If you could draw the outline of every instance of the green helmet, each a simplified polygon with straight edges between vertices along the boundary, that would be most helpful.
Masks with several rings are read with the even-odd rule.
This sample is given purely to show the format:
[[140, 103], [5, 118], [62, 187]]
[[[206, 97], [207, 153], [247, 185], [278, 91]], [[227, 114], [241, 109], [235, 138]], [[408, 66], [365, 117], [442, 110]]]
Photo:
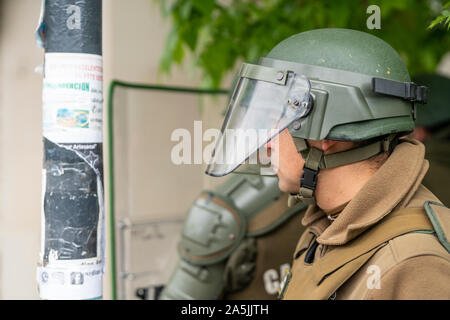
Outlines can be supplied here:
[[[363, 160], [385, 151], [390, 151], [395, 147], [398, 137], [412, 131], [414, 127], [414, 102], [426, 103], [427, 89], [412, 83], [406, 67], [397, 52], [383, 40], [363, 32], [345, 29], [318, 29], [294, 35], [275, 46], [266, 57], [260, 59], [258, 64], [244, 64], [240, 73], [240, 80], [235, 89], [222, 129], [223, 134], [216, 146], [212, 162], [207, 169], [207, 173], [213, 175], [224, 175], [234, 170], [267, 142], [284, 129], [288, 128], [296, 143], [298, 150], [306, 160], [298, 198], [308, 203], [314, 203], [314, 194], [319, 168], [330, 168]], [[232, 138], [252, 147], [247, 152], [233, 157], [234, 163], [220, 164], [215, 158], [224, 159], [233, 148], [226, 148], [231, 138], [227, 139], [226, 130], [247, 128], [271, 130], [267, 137], [248, 144], [248, 134]], [[361, 142], [359, 146], [348, 151], [324, 155], [322, 150], [308, 147], [306, 139], [317, 140], [327, 139], [332, 140]]]
[[417, 107], [417, 115], [416, 126], [422, 126], [431, 129], [450, 123], [450, 78], [436, 74], [423, 74], [414, 78], [414, 81], [424, 84], [430, 88], [430, 96], [427, 105], [422, 105]]
[[[410, 78], [407, 68], [398, 54], [391, 46], [384, 41], [370, 34], [354, 30], [342, 29], [318, 29], [294, 35], [275, 46], [265, 58], [261, 59], [261, 65], [284, 68], [290, 68], [289, 62], [294, 62], [296, 69], [311, 80], [312, 92], [316, 99], [322, 98], [328, 100], [321, 110], [318, 105], [312, 109], [309, 120], [297, 130], [290, 128], [291, 134], [295, 137], [317, 140], [325, 139], [345, 141], [360, 141], [397, 132], [411, 132], [414, 128], [414, 122], [411, 113], [411, 103], [394, 97], [381, 95], [373, 92], [372, 87], [372, 79], [376, 77], [401, 82], [410, 82]], [[316, 125], [321, 122], [321, 126]]]

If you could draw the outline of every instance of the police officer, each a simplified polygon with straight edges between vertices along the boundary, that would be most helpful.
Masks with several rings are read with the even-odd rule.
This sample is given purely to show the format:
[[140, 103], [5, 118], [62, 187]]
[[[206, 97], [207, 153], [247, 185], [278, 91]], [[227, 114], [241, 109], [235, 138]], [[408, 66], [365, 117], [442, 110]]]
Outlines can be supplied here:
[[[414, 129], [413, 113], [416, 103], [426, 103], [427, 88], [412, 83], [406, 67], [395, 50], [381, 39], [363, 32], [344, 29], [318, 29], [294, 35], [278, 44], [257, 64], [244, 64], [222, 128], [222, 135], [216, 145], [207, 173], [214, 176], [220, 176], [230, 173], [258, 150], [268, 149], [279, 180], [280, 189], [292, 194], [290, 203], [300, 201], [310, 204], [301, 222], [307, 229], [300, 238], [294, 251], [292, 271], [287, 273], [280, 290], [280, 297], [287, 299], [450, 299], [450, 211], [421, 182], [428, 168], [428, 161], [424, 159], [425, 148], [419, 141], [402, 137]], [[258, 131], [258, 139], [249, 139], [251, 130]]]
[[450, 190], [449, 186], [450, 168], [450, 78], [436, 74], [427, 74], [418, 76], [414, 80], [415, 82], [422, 83], [428, 86], [431, 91], [426, 105], [419, 105], [417, 109], [417, 114], [416, 127], [411, 134], [412, 137], [424, 143], [426, 150], [425, 158], [430, 161], [430, 167], [422, 183], [428, 188], [447, 206], [450, 204]]

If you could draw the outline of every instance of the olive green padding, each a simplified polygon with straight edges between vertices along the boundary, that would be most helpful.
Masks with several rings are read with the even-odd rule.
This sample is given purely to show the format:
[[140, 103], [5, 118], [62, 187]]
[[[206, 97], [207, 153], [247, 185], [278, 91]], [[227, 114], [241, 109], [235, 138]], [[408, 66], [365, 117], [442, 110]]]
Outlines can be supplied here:
[[356, 142], [361, 141], [368, 140], [374, 137], [395, 133], [406, 133], [411, 132], [414, 128], [414, 123], [409, 115], [404, 117], [397, 117], [381, 119], [363, 122], [358, 122], [334, 127], [326, 139], [342, 141], [349, 141], [353, 137], [357, 136], [359, 140], [351, 140]]
[[243, 289], [249, 285], [253, 279], [256, 267], [257, 255], [257, 243], [255, 238], [246, 238], [236, 249], [230, 256], [226, 264], [224, 273], [225, 289], [226, 293], [231, 293], [239, 291]]
[[[405, 65], [395, 50], [384, 41], [372, 35], [359, 31], [344, 29], [317, 29], [295, 35], [283, 41], [273, 48], [266, 58], [260, 59], [260, 65], [286, 70], [290, 70], [305, 76], [311, 80], [312, 94], [314, 98], [314, 104], [310, 114], [302, 120], [300, 129], [294, 130], [291, 125], [289, 129], [294, 137], [316, 140], [327, 139], [346, 141], [360, 141], [395, 132], [410, 132], [414, 125], [411, 113], [412, 109], [410, 103], [398, 98], [373, 93], [371, 83], [373, 76], [398, 81], [409, 82], [410, 78]], [[385, 123], [390, 118], [396, 119]], [[359, 123], [355, 128], [354, 123]]]
[[262, 229], [253, 231], [254, 232], [248, 232], [246, 236], [249, 237], [259, 237], [264, 235], [278, 228], [279, 227], [290, 218], [296, 214], [307, 209], [307, 205], [303, 203], [298, 203], [293, 206], [287, 211], [278, 219], [274, 221], [274, 222]]
[[[197, 265], [207, 265], [216, 263], [227, 258], [242, 241], [246, 233], [246, 221], [252, 218], [279, 198], [281, 192], [278, 187], [278, 179], [274, 177], [266, 177], [240, 174], [232, 176], [214, 190], [204, 191], [202, 195], [208, 195], [211, 199], [203, 198], [198, 198], [191, 207], [185, 219], [181, 241], [178, 246], [178, 250], [183, 259]], [[211, 200], [212, 198], [219, 199], [229, 207], [223, 207]], [[233, 216], [229, 209], [239, 216], [240, 224]]]
[[[239, 174], [233, 175], [213, 190], [207, 190], [194, 202], [187, 215], [183, 229], [183, 234], [178, 247], [192, 247], [198, 256], [204, 256], [212, 253], [213, 259], [194, 261], [180, 252], [181, 258], [171, 276], [161, 295], [161, 299], [216, 299], [225, 288], [225, 269], [231, 257], [235, 259], [239, 256], [238, 248], [242, 248], [245, 239], [254, 238], [265, 235], [279, 227], [295, 214], [307, 208], [304, 204], [299, 204], [282, 215], [265, 228], [252, 233], [247, 233], [247, 230], [234, 241], [225, 236], [229, 232], [237, 232], [238, 228], [231, 219], [228, 209], [220, 207], [216, 203], [204, 198], [205, 195], [218, 199], [231, 208], [244, 220], [257, 219], [259, 214], [281, 196], [281, 192], [278, 187], [278, 178]], [[227, 222], [225, 226], [217, 226], [217, 220], [219, 216], [224, 217]], [[231, 246], [231, 250], [227, 250], [223, 253], [217, 254], [221, 249]], [[229, 274], [228, 279], [232, 278], [236, 280], [236, 274]]]
[[427, 86], [429, 89], [427, 104], [416, 104], [416, 126], [422, 126], [428, 128], [432, 128], [450, 121], [450, 78], [441, 75], [433, 74], [427, 74], [418, 76], [413, 79], [418, 84]]
[[[275, 201], [277, 201], [282, 194], [278, 186], [278, 178], [275, 176], [262, 176], [250, 174], [232, 174], [230, 178], [223, 183], [214, 190], [207, 192], [227, 203], [231, 205], [243, 215], [244, 215], [247, 221], [254, 219], [258, 219], [258, 213], [260, 213]], [[301, 211], [306, 209], [306, 205], [300, 204], [283, 213], [280, 217], [268, 225], [261, 229], [246, 233], [245, 237], [258, 237], [268, 233], [280, 226], [291, 217]]]
[[262, 176], [247, 174], [232, 174], [231, 176], [215, 189], [207, 192], [209, 192], [232, 206], [249, 220], [275, 201], [277, 199], [281, 196], [281, 192], [278, 187], [278, 178], [275, 176]]
[[246, 218], [232, 207], [226, 208], [213, 201], [214, 197], [204, 198], [199, 197], [195, 202], [190, 209], [184, 222], [181, 240], [178, 245], [178, 251], [182, 258], [193, 264], [209, 265], [214, 264], [226, 258], [240, 243], [244, 237], [246, 229]]
[[161, 300], [209, 300], [218, 299], [224, 290], [225, 284], [223, 277], [225, 269], [225, 263], [223, 262], [207, 266], [198, 266], [190, 264], [184, 260], [180, 260], [177, 265], [168, 282], [164, 288], [159, 298]]

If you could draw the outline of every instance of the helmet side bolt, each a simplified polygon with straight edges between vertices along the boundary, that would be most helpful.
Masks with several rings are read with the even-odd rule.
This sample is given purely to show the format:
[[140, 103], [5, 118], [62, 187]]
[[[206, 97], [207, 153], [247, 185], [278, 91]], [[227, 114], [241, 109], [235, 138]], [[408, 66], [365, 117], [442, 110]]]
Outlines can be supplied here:
[[293, 124], [293, 129], [295, 130], [299, 130], [301, 127], [301, 123], [299, 121], [295, 121]]

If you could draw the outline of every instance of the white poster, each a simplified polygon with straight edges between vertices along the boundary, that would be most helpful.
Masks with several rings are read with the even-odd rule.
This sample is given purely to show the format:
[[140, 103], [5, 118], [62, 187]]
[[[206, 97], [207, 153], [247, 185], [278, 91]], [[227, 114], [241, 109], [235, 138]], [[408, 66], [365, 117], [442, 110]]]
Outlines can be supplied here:
[[43, 123], [44, 137], [56, 143], [65, 143], [82, 142], [89, 143], [102, 141], [102, 105], [103, 101], [102, 86], [102, 57], [98, 55], [88, 54], [60, 53], [45, 53], [43, 100]]
[[44, 69], [43, 106], [44, 160], [42, 185], [43, 189], [42, 204], [42, 237], [40, 264], [37, 275], [41, 299], [99, 299], [102, 295], [102, 277], [104, 270], [104, 201], [102, 149], [102, 106], [103, 102], [102, 85], [102, 57], [98, 55], [65, 53], [46, 53]]

